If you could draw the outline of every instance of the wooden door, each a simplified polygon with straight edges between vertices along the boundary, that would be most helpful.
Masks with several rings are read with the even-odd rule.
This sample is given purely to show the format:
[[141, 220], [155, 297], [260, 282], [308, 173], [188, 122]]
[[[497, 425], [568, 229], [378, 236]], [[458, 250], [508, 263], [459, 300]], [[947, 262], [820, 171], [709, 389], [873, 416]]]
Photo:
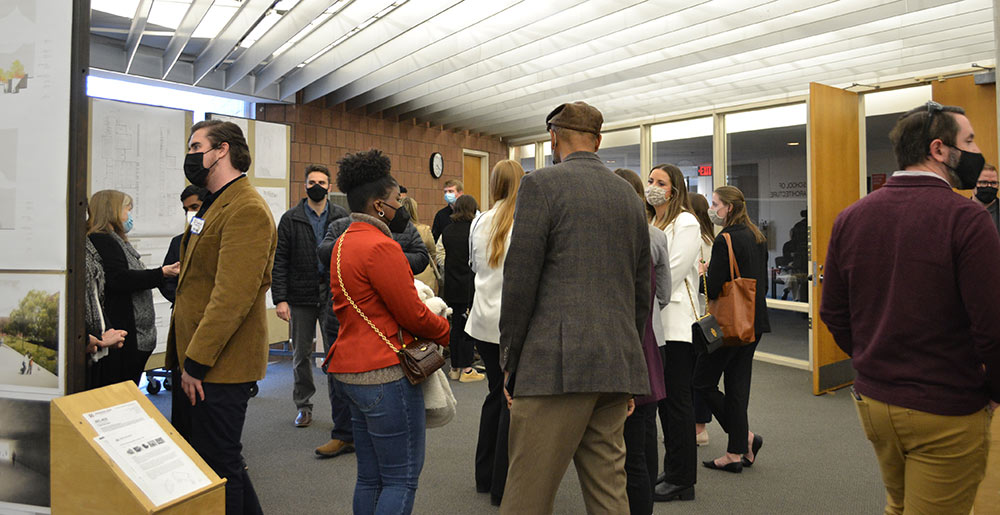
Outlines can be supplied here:
[[[974, 130], [975, 140], [980, 148], [987, 163], [997, 166], [998, 152], [996, 93], [995, 84], [976, 85], [972, 74], [942, 81], [932, 81], [932, 99], [940, 104], [958, 106], [963, 108]], [[959, 193], [971, 198], [973, 190], [960, 190]]]
[[853, 383], [854, 373], [850, 358], [835, 343], [832, 335], [819, 318], [823, 271], [828, 244], [836, 216], [845, 208], [860, 198], [859, 99], [855, 93], [819, 84], [811, 83], [808, 104], [808, 157], [811, 227], [810, 231], [812, 280], [811, 297], [813, 392], [818, 395]]
[[482, 157], [468, 154], [463, 154], [463, 174], [464, 194], [474, 196], [481, 211], [487, 210], [483, 203], [482, 190]]

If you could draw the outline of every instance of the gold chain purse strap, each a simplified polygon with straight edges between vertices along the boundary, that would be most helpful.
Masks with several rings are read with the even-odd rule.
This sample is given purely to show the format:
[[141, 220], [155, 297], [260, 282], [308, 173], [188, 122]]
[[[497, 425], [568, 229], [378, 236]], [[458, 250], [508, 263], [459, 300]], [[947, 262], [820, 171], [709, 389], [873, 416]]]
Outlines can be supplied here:
[[[695, 315], [696, 319], [700, 321], [708, 317], [709, 315], [707, 308], [707, 273], [705, 274], [699, 274], [702, 276], [704, 289], [704, 294], [706, 302], [706, 311], [704, 315], [699, 315], [691, 293], [691, 289], [686, 277], [684, 279], [690, 302]], [[701, 262], [704, 262], [703, 255], [703, 250], [699, 250], [701, 257]]]
[[379, 337], [391, 348], [394, 353], [399, 354], [400, 350], [395, 347], [390, 341], [373, 323], [356, 304], [346, 290], [342, 276], [341, 269], [341, 251], [343, 242], [346, 236], [346, 232], [341, 235], [337, 244], [337, 273], [339, 284], [345, 297], [346, 297], [350, 304], [356, 311], [368, 324]]

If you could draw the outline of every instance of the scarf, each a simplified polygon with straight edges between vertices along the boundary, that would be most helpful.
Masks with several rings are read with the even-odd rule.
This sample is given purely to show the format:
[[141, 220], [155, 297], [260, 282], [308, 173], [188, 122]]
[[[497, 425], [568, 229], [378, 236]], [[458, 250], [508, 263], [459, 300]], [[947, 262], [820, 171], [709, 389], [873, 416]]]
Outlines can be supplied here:
[[[156, 346], [156, 338], [155, 315], [151, 289], [132, 292], [132, 301], [138, 351], [153, 351]], [[110, 233], [123, 249], [128, 265], [129, 270], [147, 270], [140, 258], [140, 254], [134, 247], [113, 232]]]

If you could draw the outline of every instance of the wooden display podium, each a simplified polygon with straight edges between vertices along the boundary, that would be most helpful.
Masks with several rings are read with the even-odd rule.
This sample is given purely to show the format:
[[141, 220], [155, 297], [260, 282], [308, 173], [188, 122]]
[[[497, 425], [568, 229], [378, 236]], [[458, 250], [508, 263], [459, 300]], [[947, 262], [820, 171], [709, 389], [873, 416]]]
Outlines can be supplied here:
[[[53, 514], [105, 514], [109, 513], [132, 514], [225, 514], [225, 480], [217, 476], [214, 472], [168, 422], [131, 381], [113, 385], [56, 399], [51, 404], [51, 505]], [[95, 440], [99, 433], [83, 415], [130, 402], [135, 400], [146, 413], [209, 480], [208, 485], [157, 507]]]

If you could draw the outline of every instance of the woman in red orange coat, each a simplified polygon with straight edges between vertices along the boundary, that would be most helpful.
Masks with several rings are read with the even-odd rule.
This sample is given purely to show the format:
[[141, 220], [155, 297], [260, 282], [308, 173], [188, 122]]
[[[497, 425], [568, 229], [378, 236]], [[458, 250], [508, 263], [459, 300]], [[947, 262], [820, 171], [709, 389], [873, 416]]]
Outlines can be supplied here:
[[337, 340], [330, 348], [327, 371], [334, 376], [350, 405], [357, 458], [357, 480], [353, 504], [354, 514], [411, 513], [425, 449], [425, 412], [421, 387], [413, 385], [405, 378], [394, 350], [419, 338], [430, 339], [446, 346], [449, 340], [448, 320], [432, 313], [419, 299], [408, 263], [399, 245], [391, 237], [391, 233], [402, 233], [409, 224], [408, 212], [399, 204], [399, 185], [390, 174], [390, 159], [377, 150], [348, 155], [339, 162], [338, 187], [347, 197], [353, 222], [334, 247], [331, 269], [331, 285], [334, 312], [341, 323]]

